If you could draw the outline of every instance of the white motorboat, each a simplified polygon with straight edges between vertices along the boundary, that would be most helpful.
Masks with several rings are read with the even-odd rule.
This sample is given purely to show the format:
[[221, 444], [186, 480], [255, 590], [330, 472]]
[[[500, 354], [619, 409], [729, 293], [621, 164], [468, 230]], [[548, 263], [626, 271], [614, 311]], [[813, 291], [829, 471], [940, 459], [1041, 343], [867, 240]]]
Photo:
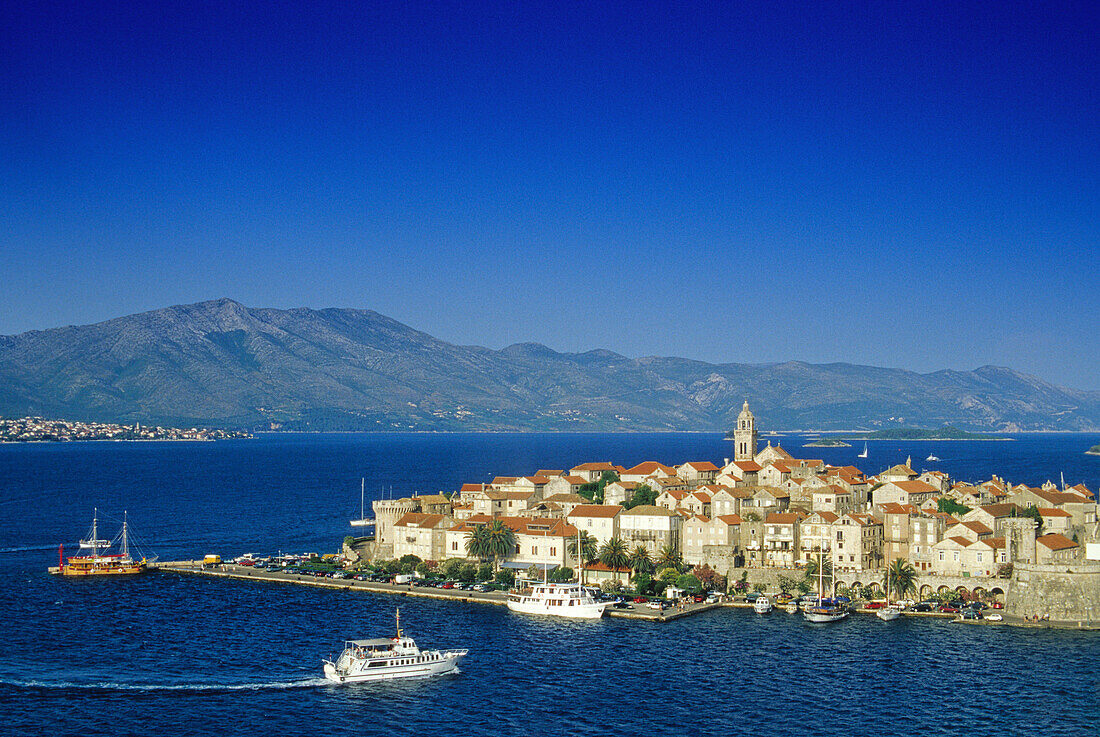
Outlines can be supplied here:
[[891, 621], [897, 619], [900, 615], [900, 609], [894, 606], [890, 605], [876, 611], [876, 616], [883, 621]]
[[794, 614], [798, 612], [799, 608], [797, 602], [792, 601], [785, 604], [785, 611], [790, 614]]
[[868, 456], [868, 449], [867, 444], [865, 441], [865, 446], [863, 450], [860, 454], [857, 455], [858, 458], [867, 458]]
[[400, 627], [398, 610], [396, 636], [392, 638], [382, 638], [359, 640], [347, 640], [341, 654], [334, 661], [324, 660], [324, 674], [327, 679], [338, 684], [406, 678], [424, 678], [454, 672], [463, 658], [469, 653], [467, 649], [445, 650], [421, 650], [410, 637], [404, 636]]
[[577, 583], [540, 583], [521, 591], [509, 593], [507, 604], [509, 610], [520, 613], [559, 616], [571, 618], [592, 619], [600, 618], [611, 602], [598, 600], [589, 589]]
[[759, 614], [765, 614], [771, 612], [773, 608], [773, 605], [770, 599], [766, 596], [759, 596], [754, 602], [753, 607], [755, 612]]
[[941, 460], [941, 459], [933, 454], [930, 454], [926, 459], [927, 462], [937, 462]]

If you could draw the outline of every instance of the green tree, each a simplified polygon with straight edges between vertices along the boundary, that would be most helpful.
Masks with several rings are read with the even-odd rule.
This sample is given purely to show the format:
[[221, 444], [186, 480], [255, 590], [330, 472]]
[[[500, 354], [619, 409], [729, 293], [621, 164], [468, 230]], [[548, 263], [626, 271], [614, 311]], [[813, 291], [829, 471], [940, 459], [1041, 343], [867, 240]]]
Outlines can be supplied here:
[[438, 570], [445, 579], [452, 580], [459, 579], [462, 566], [464, 565], [464, 561], [458, 558], [451, 558], [446, 560], [439, 566]]
[[819, 581], [819, 566], [821, 566], [821, 577], [823, 590], [818, 593], [823, 595], [832, 589], [833, 583], [833, 573], [832, 562], [830, 558], [823, 555], [818, 555], [811, 558], [806, 564], [804, 571], [804, 580], [808, 583], [812, 590], [817, 590]]
[[422, 559], [413, 554], [406, 554], [399, 559], [401, 573], [411, 573], [415, 570], [416, 566], [422, 562]]
[[664, 583], [671, 584], [675, 583], [676, 579], [680, 576], [681, 572], [679, 568], [672, 567], [668, 567], [659, 571], [656, 578]]
[[482, 560], [486, 560], [491, 557], [489, 551], [489, 535], [487, 526], [483, 525], [479, 525], [467, 533], [465, 540], [465, 549], [468, 556]]
[[415, 569], [422, 577], [430, 577], [433, 571], [432, 567], [427, 561], [423, 561], [417, 565]]
[[[578, 562], [583, 577], [584, 566], [598, 559], [599, 555], [599, 544], [597, 539], [585, 531], [580, 531], [577, 536], [571, 537], [567, 544], [567, 549], [570, 555], [574, 557]], [[580, 553], [578, 556], [578, 549]]]
[[632, 571], [633, 575], [653, 573], [654, 565], [648, 550], [644, 544], [639, 544], [629, 553], [629, 564]]
[[701, 593], [703, 588], [700, 580], [694, 574], [685, 574], [678, 577], [676, 581], [676, 587], [688, 593], [692, 594]]
[[955, 501], [948, 497], [944, 496], [937, 499], [937, 510], [942, 513], [946, 513], [955, 516], [961, 516], [971, 511], [970, 508]]
[[474, 581], [477, 575], [477, 566], [471, 563], [466, 562], [461, 565], [458, 572], [460, 576], [458, 576], [461, 581], [469, 583]]
[[1041, 530], [1043, 523], [1042, 515], [1036, 506], [1032, 504], [1023, 509], [1018, 511], [1018, 507], [1014, 507], [1009, 514], [1015, 516], [1034, 519], [1036, 523], [1036, 535], [1041, 534]]
[[778, 577], [777, 582], [780, 592], [787, 593], [796, 588], [798, 582], [796, 578], [781, 574]]
[[752, 523], [761, 521], [761, 517], [759, 513], [755, 511], [749, 511], [742, 515], [743, 522], [747, 522]]
[[627, 509], [644, 505], [650, 505], [654, 504], [659, 493], [646, 484], [638, 484], [631, 498], [626, 501], [623, 506]]
[[617, 537], [613, 537], [606, 542], [601, 548], [599, 557], [600, 561], [613, 570], [625, 568], [629, 568], [630, 560], [630, 555], [626, 543]]
[[812, 586], [806, 578], [802, 578], [796, 582], [796, 588], [801, 595], [809, 594], [812, 590]]
[[651, 591], [653, 584], [653, 578], [648, 574], [638, 574], [633, 580], [634, 588], [638, 595], [646, 595]]
[[765, 583], [759, 582], [752, 585], [752, 591], [759, 593], [763, 593], [767, 588]]
[[515, 575], [513, 571], [508, 569], [502, 569], [497, 573], [495, 578], [496, 582], [508, 587], [512, 587], [515, 582]]
[[659, 552], [655, 563], [658, 568], [675, 568], [679, 573], [683, 568], [682, 560], [677, 550], [671, 545], [664, 545]]
[[476, 577], [478, 581], [487, 581], [492, 580], [494, 573], [492, 565], [488, 563], [483, 563], [477, 567], [477, 573]]
[[572, 568], [564, 566], [555, 568], [548, 577], [550, 582], [563, 583], [572, 581], [574, 576], [574, 572]]
[[914, 567], [904, 559], [897, 558], [887, 567], [884, 577], [884, 582], [888, 589], [889, 593], [893, 595], [895, 599], [903, 598], [909, 594], [915, 594], [917, 589], [917, 580], [919, 575]]

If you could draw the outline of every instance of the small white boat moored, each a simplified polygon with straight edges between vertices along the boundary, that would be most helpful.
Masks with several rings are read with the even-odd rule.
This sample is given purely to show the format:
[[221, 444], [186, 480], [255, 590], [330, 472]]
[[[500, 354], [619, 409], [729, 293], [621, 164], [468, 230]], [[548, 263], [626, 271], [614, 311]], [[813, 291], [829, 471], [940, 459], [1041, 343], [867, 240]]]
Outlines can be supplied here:
[[753, 606], [756, 613], [761, 614], [765, 614], [771, 612], [773, 608], [773, 605], [770, 599], [766, 596], [759, 596], [754, 602]]
[[327, 679], [338, 684], [406, 678], [424, 678], [454, 672], [463, 658], [468, 654], [468, 649], [448, 650], [421, 650], [411, 638], [404, 636], [400, 626], [398, 609], [396, 637], [390, 638], [380, 638], [360, 640], [347, 640], [343, 651], [334, 661], [324, 660], [324, 674]]

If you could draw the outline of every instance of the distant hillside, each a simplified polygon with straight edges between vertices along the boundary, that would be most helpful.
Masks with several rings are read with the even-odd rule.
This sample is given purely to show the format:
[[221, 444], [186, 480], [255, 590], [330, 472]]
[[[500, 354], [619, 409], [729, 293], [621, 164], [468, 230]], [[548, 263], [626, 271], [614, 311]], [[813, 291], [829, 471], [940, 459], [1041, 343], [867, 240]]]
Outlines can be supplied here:
[[998, 440], [1003, 439], [989, 434], [968, 432], [952, 426], [948, 425], [943, 427], [934, 429], [914, 428], [897, 428], [880, 430], [863, 435], [858, 439], [893, 440]]
[[629, 358], [604, 350], [561, 354], [539, 344], [518, 344], [499, 350], [450, 344], [371, 311], [343, 309], [257, 309], [224, 299], [128, 316], [93, 325], [53, 329], [0, 338], [0, 415], [59, 417], [80, 420], [307, 430], [724, 430], [730, 428], [747, 397], [763, 430], [799, 428], [872, 430], [903, 426], [936, 427], [948, 423], [971, 430], [1100, 430], [1100, 394], [1061, 388], [1005, 368], [985, 367], [970, 372], [942, 371], [929, 374], [845, 364], [711, 364], [679, 358]]

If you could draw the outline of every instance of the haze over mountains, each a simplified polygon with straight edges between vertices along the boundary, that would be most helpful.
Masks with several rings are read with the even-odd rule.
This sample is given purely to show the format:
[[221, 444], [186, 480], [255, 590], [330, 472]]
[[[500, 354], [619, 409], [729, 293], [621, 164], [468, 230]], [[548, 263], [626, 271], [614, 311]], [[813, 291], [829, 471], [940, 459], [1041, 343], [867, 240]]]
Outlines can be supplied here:
[[680, 358], [627, 358], [606, 350], [562, 354], [536, 343], [518, 344], [499, 350], [450, 344], [371, 311], [249, 308], [226, 298], [132, 315], [92, 325], [66, 327], [0, 337], [0, 416], [38, 415], [83, 420], [295, 430], [708, 430], [728, 430], [747, 397], [762, 429], [840, 429], [953, 425], [972, 430], [1097, 430], [1100, 426], [1100, 392], [1066, 389], [1005, 368], [987, 366], [971, 371], [940, 371], [928, 374], [848, 364], [712, 364]]

